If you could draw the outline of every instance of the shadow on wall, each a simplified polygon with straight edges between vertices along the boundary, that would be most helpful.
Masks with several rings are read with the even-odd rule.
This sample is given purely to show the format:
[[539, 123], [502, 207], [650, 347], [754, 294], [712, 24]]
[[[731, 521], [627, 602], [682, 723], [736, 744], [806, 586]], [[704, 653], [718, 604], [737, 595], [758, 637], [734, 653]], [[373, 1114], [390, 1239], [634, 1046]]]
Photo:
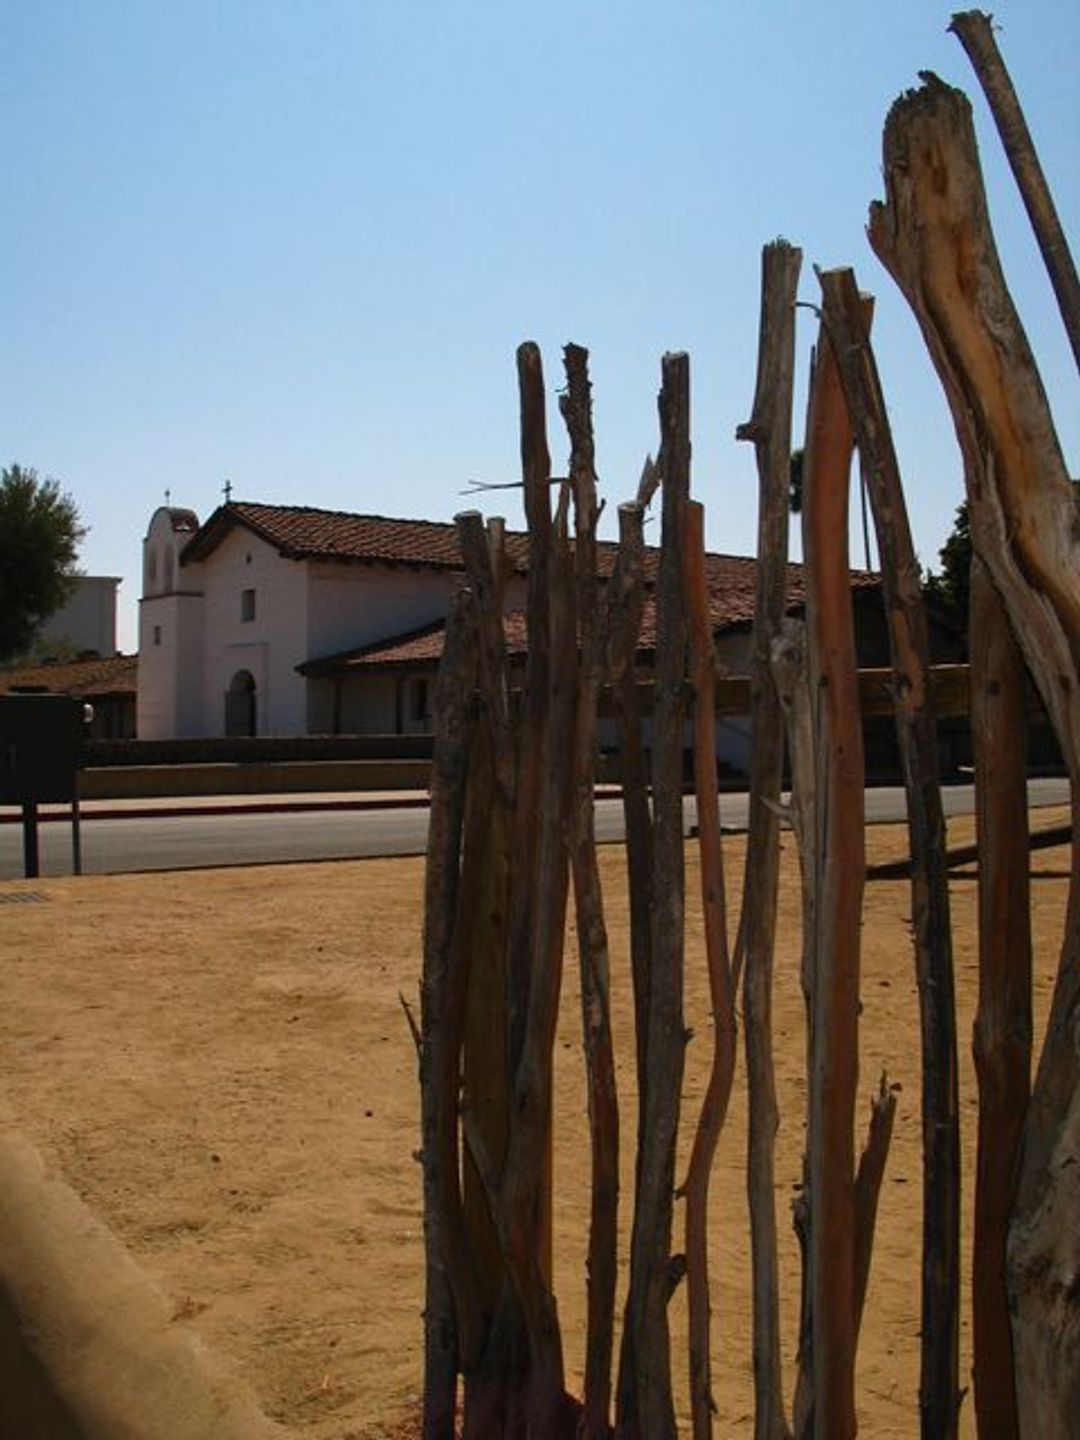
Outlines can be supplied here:
[[0, 1440], [88, 1440], [85, 1430], [81, 1429], [53, 1388], [50, 1375], [25, 1340], [16, 1311], [5, 1293], [0, 1289]]

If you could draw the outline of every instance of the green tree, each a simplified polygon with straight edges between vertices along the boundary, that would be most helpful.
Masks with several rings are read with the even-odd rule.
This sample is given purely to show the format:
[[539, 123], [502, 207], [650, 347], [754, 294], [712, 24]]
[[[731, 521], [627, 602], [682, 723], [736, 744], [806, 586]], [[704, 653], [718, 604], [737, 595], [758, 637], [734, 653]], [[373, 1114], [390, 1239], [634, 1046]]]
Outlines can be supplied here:
[[940, 572], [928, 572], [923, 583], [924, 597], [936, 606], [939, 612], [956, 625], [963, 636], [967, 636], [972, 548], [968, 504], [966, 499], [956, 510], [953, 529], [939, 552]]
[[74, 584], [78, 546], [86, 533], [74, 502], [52, 478], [40, 479], [35, 470], [14, 464], [0, 472], [0, 661], [11, 659], [27, 650], [41, 624], [64, 603]]

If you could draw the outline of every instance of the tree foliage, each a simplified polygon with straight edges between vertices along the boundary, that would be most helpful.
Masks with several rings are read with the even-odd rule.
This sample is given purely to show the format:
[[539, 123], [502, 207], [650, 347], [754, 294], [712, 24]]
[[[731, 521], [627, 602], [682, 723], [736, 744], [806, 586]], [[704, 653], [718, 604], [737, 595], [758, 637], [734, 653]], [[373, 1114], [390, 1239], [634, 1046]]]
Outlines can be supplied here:
[[52, 478], [40, 479], [34, 469], [14, 464], [0, 473], [0, 661], [17, 657], [29, 647], [39, 626], [64, 603], [75, 580], [78, 548], [85, 534], [75, 503]]
[[967, 500], [957, 508], [953, 528], [939, 552], [940, 572], [928, 572], [923, 583], [923, 592], [926, 599], [934, 604], [940, 613], [957, 627], [960, 634], [966, 637], [968, 632], [969, 598], [972, 544]]

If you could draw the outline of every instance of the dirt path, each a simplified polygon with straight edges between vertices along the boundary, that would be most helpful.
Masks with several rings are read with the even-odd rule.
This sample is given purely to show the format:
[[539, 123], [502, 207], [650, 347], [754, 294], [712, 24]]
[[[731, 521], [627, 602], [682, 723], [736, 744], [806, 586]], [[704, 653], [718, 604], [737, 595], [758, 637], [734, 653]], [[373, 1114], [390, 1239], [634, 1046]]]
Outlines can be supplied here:
[[[420, 1369], [422, 1282], [415, 1056], [397, 995], [416, 996], [423, 861], [390, 860], [167, 875], [8, 882], [0, 887], [0, 1126], [24, 1130], [174, 1299], [176, 1324], [191, 1326], [253, 1389], [266, 1410], [308, 1440], [376, 1440], [416, 1404]], [[885, 1183], [860, 1361], [859, 1398], [862, 1434], [900, 1439], [917, 1432], [919, 1161], [917, 1004], [907, 926], [908, 890], [903, 880], [867, 886], [861, 1067], [867, 1103], [883, 1066], [901, 1090], [894, 1143]], [[718, 1434], [750, 1435], [749, 1271], [743, 1173], [746, 1086], [741, 1068], [713, 1186]], [[571, 1377], [580, 1372], [586, 1177], [578, 1160], [587, 1153], [575, 965], [570, 963], [558, 1043], [556, 1180], [557, 1285]], [[792, 1360], [798, 1288], [796, 1248], [786, 1216], [800, 1166], [804, 1093], [797, 877], [791, 844], [785, 850], [775, 1021], [782, 1120], [777, 1168], [785, 1270], [784, 1355]], [[613, 956], [624, 1136], [624, 1195], [632, 1166], [627, 915], [619, 847], [601, 852]], [[962, 877], [953, 883], [966, 1175], [973, 1175], [974, 1090], [968, 1045], [975, 998], [974, 883]], [[1038, 928], [1036, 991], [1041, 1017], [1056, 964], [1066, 881], [1047, 877], [1033, 886]], [[699, 1036], [687, 1060], [691, 1115], [702, 1083], [708, 1022], [696, 903], [688, 932], [688, 1018]], [[869, 831], [872, 861], [903, 854], [906, 836], [898, 826]], [[1064, 851], [1036, 855], [1037, 871], [1065, 871]], [[740, 876], [743, 845], [732, 841], [725, 852], [731, 877]], [[951, 844], [971, 839], [970, 820], [950, 825]], [[1061, 811], [1042, 811], [1040, 826], [1061, 819]], [[677, 1331], [683, 1323], [679, 1296], [672, 1305]]]

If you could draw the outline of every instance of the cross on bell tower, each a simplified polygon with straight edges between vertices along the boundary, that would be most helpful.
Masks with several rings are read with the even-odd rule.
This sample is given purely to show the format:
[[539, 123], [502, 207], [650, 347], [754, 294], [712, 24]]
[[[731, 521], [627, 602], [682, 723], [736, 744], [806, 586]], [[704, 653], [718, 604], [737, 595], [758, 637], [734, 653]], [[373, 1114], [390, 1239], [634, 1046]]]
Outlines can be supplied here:
[[227, 479], [225, 480], [223, 488], [223, 493], [226, 504], [230, 503], [232, 491], [231, 481]]

